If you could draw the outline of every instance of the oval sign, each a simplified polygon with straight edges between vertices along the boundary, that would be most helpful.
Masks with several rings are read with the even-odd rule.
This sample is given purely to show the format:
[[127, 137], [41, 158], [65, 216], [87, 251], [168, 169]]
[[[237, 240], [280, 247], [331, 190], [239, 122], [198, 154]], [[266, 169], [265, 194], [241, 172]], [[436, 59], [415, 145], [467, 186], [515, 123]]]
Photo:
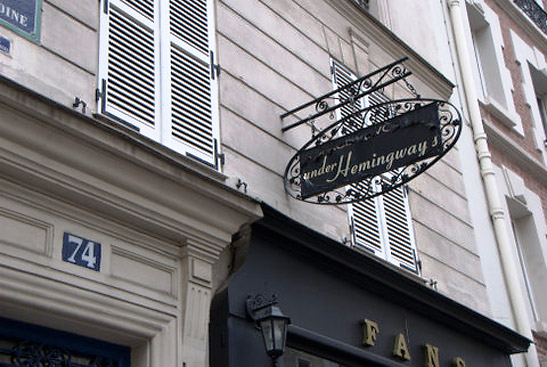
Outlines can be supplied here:
[[401, 99], [371, 106], [357, 113], [341, 119], [318, 133], [295, 154], [289, 162], [284, 175], [286, 191], [296, 199], [311, 203], [327, 205], [348, 204], [381, 195], [412, 180], [444, 156], [455, 144], [461, 133], [461, 117], [459, 111], [449, 102], [433, 99]]

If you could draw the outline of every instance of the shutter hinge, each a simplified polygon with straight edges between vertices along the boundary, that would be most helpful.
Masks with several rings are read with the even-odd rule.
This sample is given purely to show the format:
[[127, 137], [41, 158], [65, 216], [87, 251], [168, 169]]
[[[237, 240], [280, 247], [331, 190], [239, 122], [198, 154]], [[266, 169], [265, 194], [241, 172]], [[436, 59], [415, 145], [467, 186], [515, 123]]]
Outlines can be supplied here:
[[106, 81], [105, 79], [101, 79], [101, 83], [99, 88], [96, 88], [95, 94], [95, 98], [96, 102], [103, 98], [104, 100], [105, 96], [106, 86]]
[[96, 102], [97, 102], [101, 101], [100, 105], [101, 111], [102, 112], [104, 113], [106, 109], [106, 81], [105, 79], [101, 79], [101, 83], [100, 88], [96, 88], [95, 93], [95, 98]]
[[221, 68], [219, 64], [215, 64], [214, 61], [214, 55], [213, 51], [210, 51], [210, 59], [211, 75], [211, 79], [214, 80], [219, 77], [221, 72]]
[[96, 87], [95, 94], [95, 99], [97, 102], [104, 96], [104, 92], [101, 89], [97, 88]]
[[215, 163], [216, 167], [223, 166], [225, 163], [225, 154], [221, 153], [220, 152], [220, 148], [217, 139], [214, 139], [214, 147]]
[[104, 0], [103, 12], [106, 14], [108, 14], [109, 2], [109, 0]]

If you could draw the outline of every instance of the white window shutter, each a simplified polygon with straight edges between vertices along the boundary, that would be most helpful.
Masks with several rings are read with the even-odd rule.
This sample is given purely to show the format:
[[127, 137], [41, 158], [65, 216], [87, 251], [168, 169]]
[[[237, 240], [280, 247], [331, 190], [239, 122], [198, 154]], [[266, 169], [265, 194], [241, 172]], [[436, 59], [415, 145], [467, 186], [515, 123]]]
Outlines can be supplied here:
[[217, 143], [219, 139], [218, 114], [216, 107], [218, 103], [216, 75], [212, 73], [214, 38], [212, 0], [102, 0], [99, 81], [99, 95], [101, 99], [101, 112], [137, 128], [143, 134], [179, 152], [196, 158], [216, 167]]
[[218, 141], [218, 117], [213, 108], [217, 102], [216, 89], [216, 79], [212, 72], [213, 55], [210, 50], [213, 37], [211, 37], [212, 30], [210, 24], [212, 6], [209, 0], [170, 0], [169, 14], [170, 64], [170, 78], [166, 83], [170, 85], [169, 93], [170, 97], [170, 121], [166, 123], [169, 127], [169, 145], [175, 149], [186, 153], [210, 164], [215, 164], [215, 141]]
[[[383, 195], [370, 199], [350, 204], [348, 208], [352, 234], [352, 245], [354, 249], [373, 254], [407, 270], [418, 272], [416, 257], [416, 250], [413, 235], [412, 225], [406, 192], [402, 186]], [[337, 118], [343, 118], [361, 109], [363, 105], [371, 106], [391, 101], [380, 90], [367, 95], [363, 102], [359, 100], [353, 105], [348, 105], [343, 107]], [[331, 65], [333, 74], [333, 87], [337, 89], [357, 79], [347, 68], [333, 61]], [[366, 116], [369, 120], [365, 121], [364, 125], [386, 120], [392, 117], [391, 111], [388, 105], [374, 110], [374, 117]], [[359, 128], [362, 123], [356, 119], [355, 123], [346, 123], [346, 127], [352, 132]], [[338, 97], [342, 100], [349, 98], [350, 94], [342, 92]], [[383, 174], [383, 181], [389, 180], [389, 174]], [[359, 183], [350, 186], [355, 189], [359, 189]]]
[[412, 225], [406, 192], [404, 187], [399, 187], [379, 197], [381, 202], [383, 226], [385, 230], [385, 234], [387, 255], [387, 260], [394, 264], [414, 272], [418, 272], [416, 254], [416, 250], [413, 236]]
[[[336, 90], [354, 81], [356, 77], [351, 71], [342, 65], [333, 60], [332, 59], [331, 65], [333, 77], [333, 85]], [[363, 108], [363, 102], [360, 98], [351, 103], [348, 103], [337, 111], [338, 117], [336, 118], [341, 119], [349, 116]], [[344, 123], [345, 132], [352, 132], [356, 130], [360, 127], [359, 120], [356, 118], [351, 118]], [[348, 91], [343, 91], [337, 94], [338, 102], [346, 101], [356, 95], [355, 90], [353, 95]]]
[[156, 36], [156, 25], [154, 21], [154, 4], [152, 0], [111, 0], [103, 1], [101, 15], [101, 25], [100, 74], [99, 89], [102, 95], [101, 106], [102, 112], [138, 128], [140, 132], [152, 138], [157, 138], [159, 88], [158, 67], [158, 52]]
[[[374, 199], [370, 199], [354, 203], [349, 206], [349, 213], [352, 226], [352, 244], [355, 249], [366, 252], [370, 252], [379, 257], [385, 258], [385, 250], [383, 242], [382, 222], [379, 213], [378, 200]], [[358, 188], [359, 183], [352, 186]]]

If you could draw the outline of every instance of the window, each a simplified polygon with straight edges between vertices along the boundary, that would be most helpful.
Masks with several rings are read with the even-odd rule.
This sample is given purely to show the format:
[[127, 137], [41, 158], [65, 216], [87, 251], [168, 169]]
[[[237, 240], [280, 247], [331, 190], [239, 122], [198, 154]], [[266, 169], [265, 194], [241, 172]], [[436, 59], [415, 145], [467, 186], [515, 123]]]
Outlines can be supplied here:
[[508, 218], [508, 228], [513, 237], [515, 249], [516, 261], [520, 264], [521, 282], [524, 297], [529, 305], [529, 314], [534, 330], [543, 333], [547, 331], [547, 294], [544, 290], [547, 277], [547, 242], [544, 235], [546, 232], [545, 219], [539, 196], [527, 188], [523, 179], [514, 172], [503, 166], [501, 172], [505, 181], [503, 186], [507, 208]]
[[540, 142], [542, 138], [545, 145], [545, 137], [547, 137], [547, 111], [546, 107], [547, 99], [547, 76], [544, 71], [537, 70], [534, 66], [528, 64], [530, 72], [537, 104], [537, 112], [532, 106], [532, 115], [534, 123], [535, 132], [538, 140], [538, 146], [542, 147]]
[[[484, 7], [476, 4], [467, 3], [467, 9], [472, 36], [473, 52], [477, 67], [478, 78], [476, 78], [477, 82], [477, 90], [482, 99], [489, 98], [493, 100], [505, 108], [508, 108], [505, 93], [504, 86], [502, 82], [502, 71], [498, 68], [498, 61], [504, 61], [500, 59], [501, 51], [500, 40], [496, 39], [494, 30], [486, 17]], [[489, 17], [494, 19], [494, 16]]]
[[530, 106], [533, 128], [533, 137], [535, 138], [537, 147], [544, 157], [546, 152], [545, 142], [547, 133], [544, 125], [547, 90], [547, 64], [543, 58], [538, 57], [537, 49], [533, 48], [525, 42], [515, 33], [511, 30], [511, 37], [515, 50], [516, 59], [520, 64], [522, 71], [522, 86], [526, 103]]
[[510, 72], [505, 65], [503, 54], [504, 41], [501, 30], [500, 21], [497, 14], [484, 3], [477, 0], [470, 0], [465, 3], [470, 27], [469, 42], [472, 47], [469, 57], [475, 60], [474, 77], [478, 97], [482, 105], [500, 122], [513, 129], [520, 134], [524, 132], [520, 118], [517, 113], [511, 91], [513, 87]]
[[142, 134], [177, 151], [216, 166], [216, 156], [218, 136], [218, 117], [216, 112], [217, 94], [213, 49], [212, 8], [210, 0], [101, 0], [100, 56], [98, 98], [100, 102], [100, 112], [138, 130]]
[[[348, 210], [351, 229], [351, 244], [354, 249], [373, 254], [397, 266], [413, 272], [418, 272], [415, 247], [407, 194], [405, 187], [399, 187], [383, 195], [356, 203], [350, 204]], [[390, 101], [382, 92], [373, 92], [364, 100], [358, 100], [353, 104], [346, 105], [342, 110], [338, 118], [346, 116], [361, 109], [361, 106], [372, 105]], [[333, 62], [332, 67], [334, 88], [339, 88], [356, 78], [350, 71], [340, 64]], [[361, 122], [356, 118], [348, 121], [346, 128], [352, 131], [360, 127]], [[389, 119], [389, 108], [381, 109], [380, 119]], [[380, 180], [388, 180], [390, 175], [384, 174]], [[382, 183], [378, 178], [377, 189], [379, 190]], [[347, 99], [348, 95], [341, 95], [337, 98]], [[353, 186], [359, 190], [359, 183]], [[365, 121], [365, 125], [372, 122]]]
[[[543, 128], [543, 130], [546, 137], [547, 135], [547, 117], [546, 113], [547, 113], [545, 105], [546, 101], [546, 99], [545, 95], [538, 95], [537, 98], [538, 109]], [[547, 141], [544, 141], [544, 144], [547, 144]]]

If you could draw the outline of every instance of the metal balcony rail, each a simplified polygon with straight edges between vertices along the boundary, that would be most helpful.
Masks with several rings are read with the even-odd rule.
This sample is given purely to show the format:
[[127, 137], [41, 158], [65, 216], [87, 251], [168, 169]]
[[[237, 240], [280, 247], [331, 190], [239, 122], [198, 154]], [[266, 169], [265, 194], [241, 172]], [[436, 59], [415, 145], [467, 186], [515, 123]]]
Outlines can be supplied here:
[[532, 0], [514, 0], [514, 3], [523, 10], [523, 12], [547, 35], [547, 13], [543, 10], [541, 6], [538, 5], [536, 1]]
[[361, 7], [365, 10], [368, 11], [369, 9], [369, 0], [353, 0], [357, 5]]

